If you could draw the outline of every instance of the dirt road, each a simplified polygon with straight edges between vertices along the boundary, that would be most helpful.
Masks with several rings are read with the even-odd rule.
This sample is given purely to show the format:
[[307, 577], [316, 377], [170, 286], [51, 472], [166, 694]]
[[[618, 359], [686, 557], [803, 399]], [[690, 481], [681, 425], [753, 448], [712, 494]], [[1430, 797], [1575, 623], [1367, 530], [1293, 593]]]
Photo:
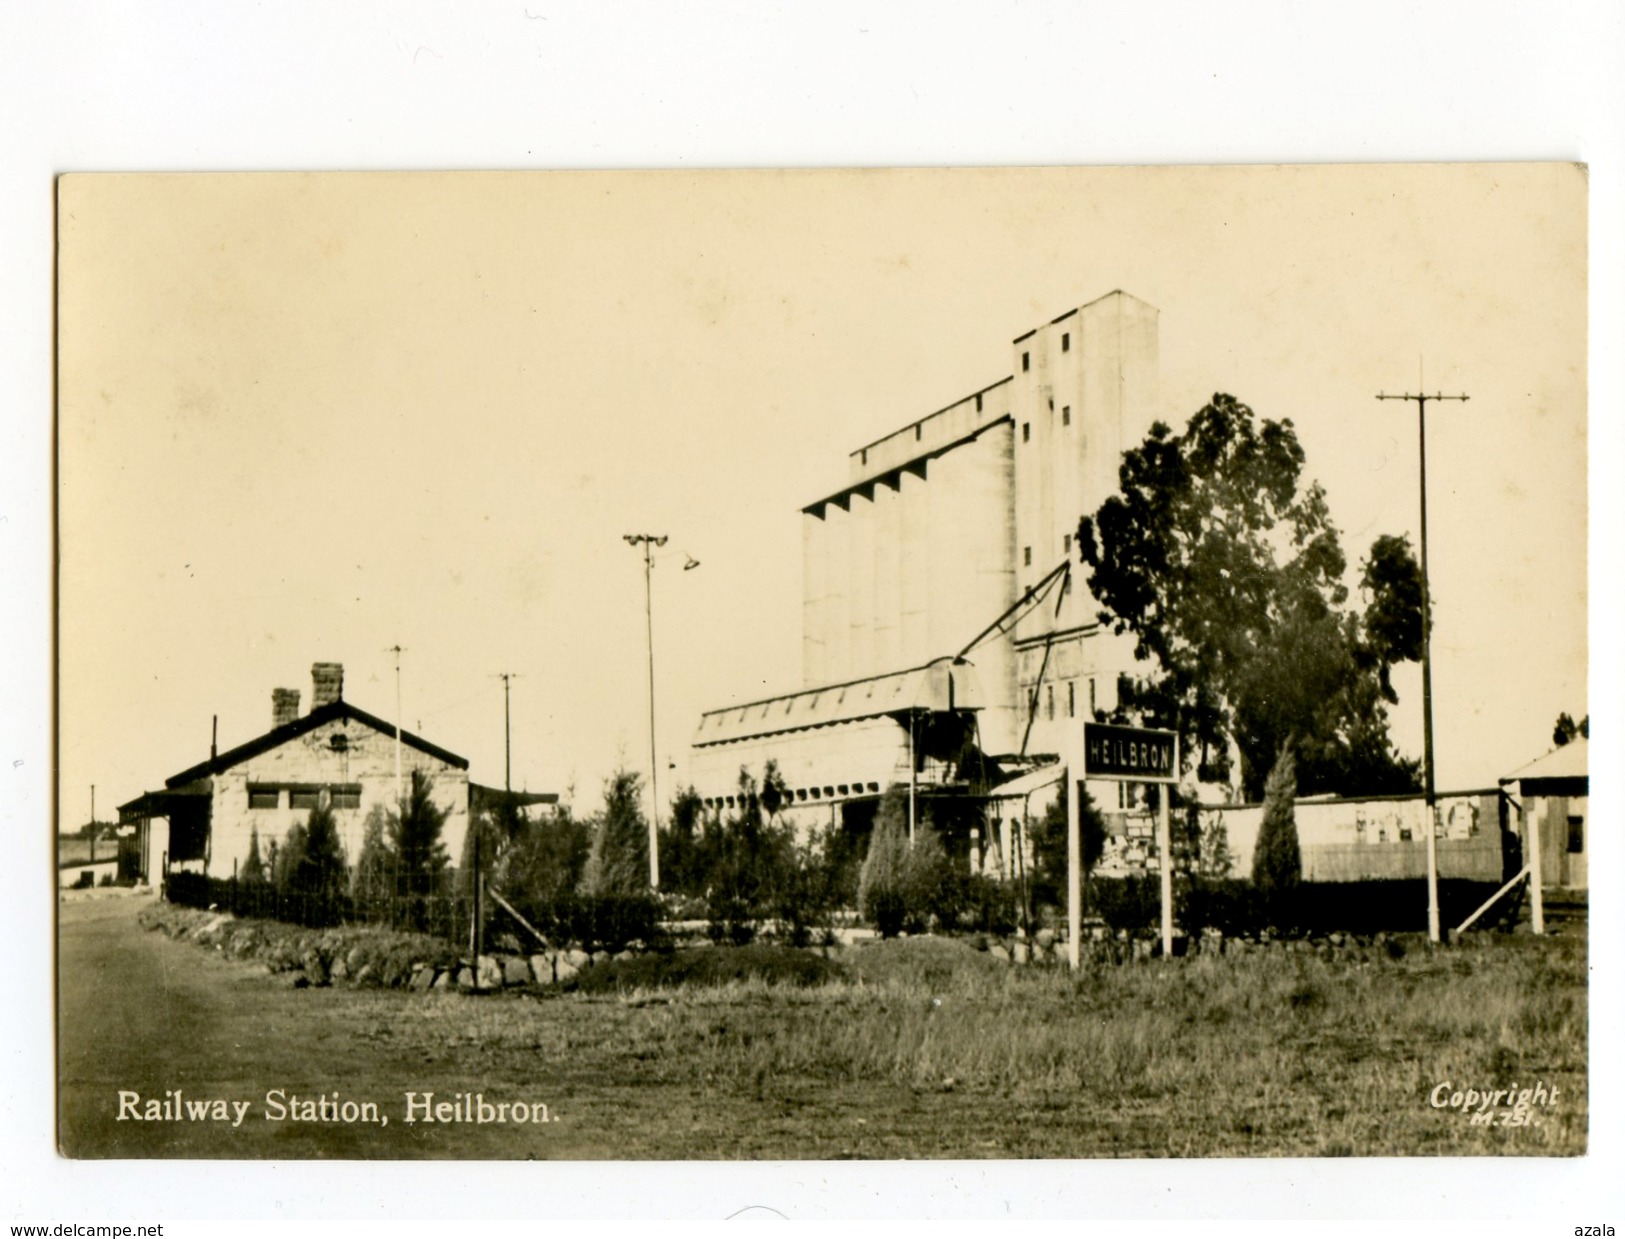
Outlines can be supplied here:
[[135, 918], [147, 900], [123, 898], [61, 904], [59, 964], [59, 1147], [72, 1157], [346, 1158], [603, 1156], [610, 1152], [562, 1123], [512, 1125], [510, 1112], [500, 1124], [407, 1122], [405, 1092], [436, 1093], [435, 1104], [481, 1089], [491, 1102], [551, 1101], [546, 1066], [538, 1063], [527, 1086], [459, 1072], [453, 1059], [379, 1042], [378, 1028], [410, 1018], [415, 1000], [399, 994], [350, 990], [291, 990], [257, 965], [236, 962], [140, 928]]

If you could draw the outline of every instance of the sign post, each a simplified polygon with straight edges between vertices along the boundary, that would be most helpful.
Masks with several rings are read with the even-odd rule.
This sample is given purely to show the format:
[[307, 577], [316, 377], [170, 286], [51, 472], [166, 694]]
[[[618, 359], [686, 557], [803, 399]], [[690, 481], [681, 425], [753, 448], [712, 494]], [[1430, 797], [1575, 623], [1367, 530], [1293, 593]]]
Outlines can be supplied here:
[[[1178, 738], [1174, 731], [1085, 722], [1082, 729], [1083, 777], [1113, 781], [1160, 784], [1157, 839], [1160, 864], [1161, 935], [1164, 958], [1172, 955], [1173, 917], [1170, 790], [1178, 778]], [[1072, 968], [1081, 967], [1081, 855], [1080, 836], [1082, 783], [1071, 789], [1068, 808], [1069, 940]]]

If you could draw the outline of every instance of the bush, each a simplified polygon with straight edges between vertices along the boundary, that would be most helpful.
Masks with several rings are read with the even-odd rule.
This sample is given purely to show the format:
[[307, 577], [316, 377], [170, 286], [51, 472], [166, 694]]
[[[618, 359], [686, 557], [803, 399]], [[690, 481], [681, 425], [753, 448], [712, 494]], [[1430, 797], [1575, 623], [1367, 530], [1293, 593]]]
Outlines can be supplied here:
[[878, 811], [868, 850], [860, 875], [858, 898], [860, 915], [869, 922], [886, 938], [894, 937], [903, 930], [908, 914], [905, 875], [909, 847], [906, 835], [906, 792], [895, 785], [885, 793]]
[[1265, 912], [1278, 928], [1291, 930], [1298, 902], [1294, 895], [1302, 879], [1301, 855], [1294, 814], [1294, 800], [1296, 793], [1296, 767], [1290, 742], [1283, 746], [1266, 782], [1263, 815], [1253, 857], [1253, 882], [1263, 903]]
[[958, 925], [961, 929], [1007, 937], [1014, 932], [1018, 925], [1016, 897], [1010, 886], [992, 877], [982, 874], [970, 874], [961, 879]]
[[912, 846], [907, 847], [902, 868], [902, 888], [905, 926], [912, 932], [923, 932], [935, 925], [952, 927], [957, 923], [963, 889], [961, 878], [952, 865], [935, 830], [925, 823], [919, 822]]
[[1197, 936], [1208, 928], [1229, 936], [1238, 936], [1255, 933], [1263, 927], [1264, 918], [1256, 889], [1248, 882], [1236, 879], [1197, 878], [1188, 883], [1175, 908], [1176, 919], [1188, 935]]
[[1157, 924], [1160, 918], [1160, 880], [1153, 876], [1121, 878], [1097, 878], [1090, 883], [1090, 891], [1094, 910], [1113, 931], [1125, 930], [1131, 933], [1147, 929]]
[[641, 777], [635, 773], [620, 769], [606, 781], [603, 813], [596, 826], [581, 882], [582, 891], [590, 896], [631, 895], [650, 890], [648, 823], [641, 809]]
[[[607, 951], [617, 953], [636, 942], [651, 947], [663, 945], [664, 934], [661, 928], [662, 906], [658, 898], [650, 893], [590, 895], [562, 892], [548, 900], [516, 903], [516, 907], [556, 948], [573, 944], [589, 952]], [[529, 934], [499, 907], [492, 912], [493, 931]]]

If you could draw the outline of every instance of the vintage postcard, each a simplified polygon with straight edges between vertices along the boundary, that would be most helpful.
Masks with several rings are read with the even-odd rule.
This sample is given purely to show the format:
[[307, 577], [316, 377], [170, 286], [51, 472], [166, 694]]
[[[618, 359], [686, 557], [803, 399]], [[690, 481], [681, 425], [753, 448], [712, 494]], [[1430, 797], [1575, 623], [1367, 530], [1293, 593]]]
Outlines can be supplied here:
[[58, 1148], [71, 1158], [794, 1160], [1572, 1156], [1588, 1151], [1587, 180], [1578, 165], [1450, 165], [581, 173], [67, 175], [58, 182]]

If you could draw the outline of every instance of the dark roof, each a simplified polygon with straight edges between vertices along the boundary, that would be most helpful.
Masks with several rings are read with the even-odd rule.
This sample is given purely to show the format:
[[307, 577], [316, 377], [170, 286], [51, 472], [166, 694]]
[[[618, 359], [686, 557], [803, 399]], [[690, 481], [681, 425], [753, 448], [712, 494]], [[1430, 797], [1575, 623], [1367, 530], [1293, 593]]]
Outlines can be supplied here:
[[[166, 779], [166, 787], [174, 788], [202, 777], [219, 773], [298, 737], [326, 723], [337, 720], [353, 720], [391, 737], [396, 733], [393, 725], [343, 700], [339, 700], [313, 709], [306, 715], [268, 731], [259, 737], [220, 754]], [[399, 735], [402, 743], [457, 768], [466, 770], [470, 764], [467, 759], [452, 753], [402, 729]]]
[[557, 793], [534, 793], [526, 791], [513, 791], [489, 787], [471, 782], [469, 786], [471, 802], [476, 809], [488, 806], [494, 807], [503, 802], [510, 802], [517, 807], [526, 807], [538, 805], [553, 805], [558, 803], [559, 797]]
[[167, 815], [178, 805], [190, 799], [208, 798], [212, 793], [212, 783], [205, 779], [185, 786], [174, 784], [166, 791], [148, 791], [118, 807], [121, 822], [146, 817]]

